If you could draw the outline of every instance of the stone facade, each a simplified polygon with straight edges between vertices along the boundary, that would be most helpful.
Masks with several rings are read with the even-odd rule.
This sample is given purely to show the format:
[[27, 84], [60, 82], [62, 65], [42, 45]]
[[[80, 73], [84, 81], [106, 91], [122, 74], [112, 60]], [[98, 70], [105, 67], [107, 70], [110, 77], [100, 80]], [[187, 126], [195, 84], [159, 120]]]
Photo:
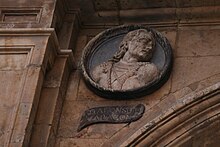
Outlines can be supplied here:
[[[0, 147], [42, 146], [61, 147], [78, 146], [82, 147], [87, 146], [166, 146], [218, 146], [220, 134], [219, 130], [220, 110], [219, 104], [220, 76], [220, 39], [220, 4], [218, 0], [196, 0], [164, 1], [142, 0], [138, 1], [128, 0], [87, 0], [83, 1], [77, 0], [0, 0], [0, 7], [0, 135]], [[137, 99], [120, 101], [104, 99], [96, 95], [86, 87], [81, 74], [80, 60], [83, 49], [89, 40], [101, 31], [113, 26], [130, 23], [135, 24], [149, 25], [164, 34], [170, 42], [174, 53], [174, 63], [171, 77], [160, 89], [149, 95]], [[145, 104], [146, 110], [142, 118], [129, 124], [96, 124], [77, 132], [77, 128], [82, 114], [86, 109], [98, 106], [107, 106], [131, 104], [140, 104]]]

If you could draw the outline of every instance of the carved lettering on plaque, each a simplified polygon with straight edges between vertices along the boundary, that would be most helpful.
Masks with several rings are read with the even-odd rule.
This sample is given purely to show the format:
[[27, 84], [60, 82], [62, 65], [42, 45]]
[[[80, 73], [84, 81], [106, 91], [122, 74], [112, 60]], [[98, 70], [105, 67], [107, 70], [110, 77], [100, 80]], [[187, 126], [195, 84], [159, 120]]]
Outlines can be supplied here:
[[114, 106], [98, 107], [89, 109], [85, 111], [81, 118], [80, 124], [78, 128], [78, 132], [79, 131], [88, 126], [97, 123], [127, 123], [138, 120], [140, 118], [141, 118], [144, 112], [145, 108], [143, 104], [139, 104], [135, 106]]

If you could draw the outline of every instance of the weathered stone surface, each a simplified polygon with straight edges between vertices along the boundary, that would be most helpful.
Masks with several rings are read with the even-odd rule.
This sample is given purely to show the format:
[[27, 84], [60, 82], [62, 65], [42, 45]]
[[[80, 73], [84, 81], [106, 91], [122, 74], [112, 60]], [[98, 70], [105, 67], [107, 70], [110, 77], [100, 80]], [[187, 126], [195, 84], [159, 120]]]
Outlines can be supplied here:
[[158, 28], [158, 32], [159, 30], [168, 40], [172, 47], [173, 51], [177, 48], [175, 48], [176, 42], [177, 28], [173, 27], [175, 28], [168, 28], [164, 30], [165, 29], [162, 29]]
[[79, 85], [80, 80], [81, 76], [81, 72], [78, 70], [74, 71], [70, 74], [67, 90], [66, 97], [65, 99], [68, 100], [76, 100], [78, 95]]
[[75, 44], [75, 39], [72, 38], [75, 38], [78, 34], [74, 31], [78, 31], [80, 29], [78, 28], [77, 28], [74, 20], [76, 20], [77, 19], [75, 15], [74, 16], [70, 16], [74, 19], [73, 21], [69, 21], [64, 19], [64, 21], [62, 25], [62, 29], [60, 31], [58, 35], [59, 39], [60, 47], [63, 49], [72, 49], [74, 48], [76, 43]]
[[180, 22], [189, 23], [189, 19], [191, 22], [195, 20], [200, 22], [211, 18], [212, 23], [214, 18], [216, 21], [219, 20], [219, 10], [218, 8], [219, 4], [219, 0], [204, 0], [203, 2], [196, 0], [182, 0], [178, 1], [168, 0], [164, 1], [156, 0], [141, 0], [137, 1], [129, 0], [120, 0], [116, 2], [114, 0], [110, 0], [107, 2], [103, 0], [85, 1], [78, 1], [80, 0], [75, 1], [67, 0], [65, 4], [68, 4], [68, 8], [73, 11], [76, 7], [81, 8], [82, 16], [82, 20], [83, 24], [87, 27], [100, 27], [100, 25], [105, 26], [111, 25], [111, 26], [115, 25], [119, 25], [123, 23], [138, 23], [151, 24], [156, 25], [166, 23], [176, 23], [176, 24]]
[[81, 103], [81, 105], [78, 101], [77, 103], [74, 101], [65, 101], [64, 104], [63, 109], [60, 120], [60, 125], [59, 127], [58, 136], [67, 137], [73, 137], [76, 133], [77, 128], [79, 121], [81, 113], [87, 108], [86, 102]]
[[141, 101], [143, 102], [150, 107], [151, 107], [158, 103], [163, 99], [170, 93], [171, 89], [171, 80], [172, 74], [170, 78], [160, 89], [159, 89], [153, 93], [149, 95], [143, 97], [139, 99], [136, 99], [136, 101]]
[[[142, 102], [151, 107], [152, 106], [159, 102], [165, 96], [169, 94], [171, 89], [171, 78], [172, 80], [171, 76], [170, 79], [159, 89], [155, 92], [149, 95], [136, 99], [133, 100], [135, 101], [126, 101], [127, 104], [133, 104], [137, 102]], [[80, 81], [79, 89], [77, 97], [77, 101], [103, 101], [104, 104], [105, 102], [107, 100], [95, 94], [89, 89], [88, 88], [85, 84], [85, 83], [82, 78]], [[116, 103], [117, 105], [117, 100]]]
[[182, 7], [188, 7], [192, 6], [190, 7], [195, 6], [209, 6], [218, 5], [218, 0], [214, 0], [210, 1], [208, 0], [204, 0], [201, 4], [199, 0], [180, 0], [176, 2], [177, 6]]
[[23, 72], [21, 71], [0, 71], [0, 102], [0, 146], [4, 146], [8, 144], [6, 143], [9, 143], [9, 136], [11, 135], [14, 124], [16, 113], [17, 108], [19, 103], [21, 90], [23, 82], [22, 76]]
[[64, 81], [62, 81], [64, 71], [66, 63], [66, 60], [68, 59], [64, 58], [56, 58], [53, 68], [48, 72], [45, 78], [44, 85], [42, 86], [47, 87], [52, 87], [57, 88], [55, 87], [60, 87], [62, 82], [66, 82]]
[[172, 92], [173, 92], [191, 84], [202, 80], [217, 74], [220, 73], [220, 64], [218, 64], [220, 61], [220, 57], [218, 56], [213, 56], [209, 57], [199, 57], [195, 58], [191, 57], [181, 58], [177, 58], [174, 63], [173, 75], [172, 84]]
[[197, 28], [192, 29], [190, 28], [180, 29], [178, 33], [179, 37], [177, 47], [177, 56], [180, 57], [191, 56], [195, 57], [202, 56], [215, 56], [220, 55], [220, 50], [219, 48], [220, 44], [219, 40], [220, 36], [220, 30], [218, 29], [211, 29], [207, 27], [205, 27], [201, 29], [195, 29]]
[[[93, 125], [85, 129], [78, 133], [77, 132], [77, 128], [79, 124], [81, 116], [86, 109], [96, 107], [101, 105], [104, 106], [112, 106], [116, 105], [116, 103], [112, 102], [109, 101], [104, 103], [100, 102], [86, 101], [77, 101], [79, 102], [73, 101], [65, 101], [62, 114], [61, 117], [59, 131], [58, 136], [61, 137], [68, 137], [87, 138], [108, 138], [118, 131], [119, 130], [124, 126], [127, 124], [101, 124]], [[117, 106], [118, 105], [122, 105], [125, 103], [123, 102], [117, 102]]]
[[10, 144], [13, 143], [23, 143], [24, 141], [24, 137], [30, 135], [30, 131], [27, 126], [28, 122], [31, 117], [29, 117], [32, 106], [32, 103], [20, 103], [20, 104], [17, 115], [15, 121], [13, 132], [11, 137]]
[[11, 55], [13, 54], [9, 55], [11, 54], [7, 55], [6, 54], [4, 55], [0, 55], [1, 59], [0, 66], [0, 70], [20, 70], [24, 69], [26, 60], [27, 55], [26, 54], [16, 55]]
[[[142, 98], [132, 101], [127, 101], [126, 104], [134, 104], [140, 102], [142, 102], [146, 104], [147, 115], [142, 119], [136, 122], [130, 124], [129, 127], [124, 126], [120, 127], [120, 131], [115, 131], [116, 137], [118, 133], [119, 134], [123, 134], [123, 136], [117, 136], [122, 139], [125, 138], [126, 134], [130, 129], [134, 128], [142, 123], [143, 119], [151, 120], [153, 118], [158, 115], [168, 113], [164, 111], [169, 108], [180, 98], [193, 91], [200, 90], [219, 81], [218, 76], [219, 70], [218, 69], [219, 56], [214, 55], [219, 51], [215, 50], [218, 45], [214, 46], [210, 46], [214, 52], [213, 54], [207, 52], [202, 49], [202, 40], [200, 45], [199, 43], [199, 48], [194, 48], [197, 52], [202, 54], [199, 56], [207, 56], [207, 57], [198, 57], [188, 51], [188, 47], [185, 47], [190, 40], [190, 35], [188, 32], [190, 32], [191, 28], [185, 29], [180, 29], [178, 37], [175, 29], [158, 29], [167, 37], [175, 51], [174, 55], [179, 58], [175, 58], [173, 72], [171, 77], [165, 85], [161, 87], [158, 91]], [[68, 115], [63, 112], [60, 126], [59, 131], [59, 137], [67, 137], [65, 138], [74, 137], [76, 140], [76, 137], [85, 138], [103, 138], [103, 133], [105, 137], [107, 132], [103, 131], [110, 127], [117, 127], [117, 125], [112, 126], [104, 124], [100, 124], [92, 126], [78, 134], [72, 135], [71, 132], [75, 132], [78, 125], [79, 120], [79, 115], [77, 116], [78, 120], [70, 120], [70, 115], [76, 117], [74, 112], [71, 112], [72, 114], [69, 113], [69, 117], [66, 116]], [[74, 108], [77, 104], [82, 106], [77, 107], [85, 107], [80, 109], [80, 112], [89, 108], [93, 107], [93, 102], [98, 104], [94, 106], [102, 106], [112, 102], [106, 100], [95, 95], [92, 91], [87, 88], [83, 80], [80, 78], [79, 87], [76, 99], [73, 99], [76, 104], [72, 106]], [[96, 32], [92, 29], [81, 33], [87, 34], [87, 32], [93, 34], [90, 36], [94, 36]], [[70, 111], [74, 111], [69, 105], [67, 109], [66, 103], [64, 106], [66, 113], [68, 108], [73, 110]], [[196, 30], [192, 29], [196, 32], [195, 38], [198, 37], [198, 33], [201, 29]], [[185, 30], [189, 31], [187, 32], [185, 36], [181, 35]], [[172, 92], [177, 91], [173, 94], [170, 94], [171, 86], [172, 84]], [[88, 107], [84, 106], [87, 100], [88, 102], [87, 106]], [[70, 93], [75, 93], [73, 88]], [[180, 41], [176, 43], [176, 37]], [[75, 108], [76, 112], [78, 112], [79, 108]], [[214, 36], [218, 33], [213, 32]], [[178, 48], [174, 48], [176, 44]], [[66, 119], [64, 119], [63, 115], [64, 115]], [[113, 145], [116, 142], [112, 142]], [[192, 35], [192, 40], [194, 37]], [[183, 42], [180, 40], [183, 39]], [[210, 55], [212, 57], [208, 57]], [[206, 32], [205, 30], [202, 31]]]
[[2, 0], [1, 3], [1, 7], [0, 11], [2, 11], [1, 14], [3, 14], [1, 18], [2, 22], [0, 24], [0, 28], [17, 28], [21, 27], [25, 28], [27, 27], [29, 28], [34, 27], [32, 28], [41, 27], [50, 27], [52, 23], [53, 13], [53, 12], [55, 8], [54, 1], [52, 0], [47, 0], [43, 2], [41, 1], [36, 0], [32, 0], [31, 2], [25, 0], [17, 1], [12, 1]]
[[38, 147], [40, 146], [44, 147], [47, 146], [49, 136], [51, 135], [49, 134], [53, 134], [53, 127], [49, 125], [43, 124], [41, 125], [35, 125], [33, 128], [33, 133], [32, 140], [30, 145], [34, 147]]
[[82, 61], [80, 61], [83, 50], [83, 49], [86, 45], [88, 41], [88, 39], [87, 35], [79, 35], [78, 40], [77, 38], [76, 50], [74, 52], [74, 56], [76, 60], [77, 67], [80, 68], [81, 68], [80, 65], [81, 67], [80, 62]]
[[[69, 77], [69, 71], [68, 58], [66, 57], [58, 56], [55, 61], [53, 66], [51, 70], [47, 73], [46, 78], [44, 81], [44, 85], [41, 92], [41, 95], [39, 103], [38, 110], [35, 121], [34, 123], [35, 123], [34, 127], [35, 131], [32, 132], [31, 144], [37, 146], [39, 146], [39, 144], [35, 145], [37, 141], [36, 140], [45, 146], [54, 146], [55, 138], [56, 133], [57, 135], [57, 127], [59, 123], [59, 120], [62, 109], [64, 97], [65, 97], [66, 90], [67, 80]], [[49, 126], [53, 128], [53, 132], [49, 129], [44, 130], [42, 126], [42, 125]], [[41, 138], [40, 137], [40, 136], [44, 136], [47, 135], [47, 137]], [[39, 136], [39, 132], [43, 134]]]
[[[34, 100], [35, 96], [35, 92], [37, 91], [40, 91], [41, 89], [42, 83], [43, 85], [44, 74], [41, 68], [37, 66], [32, 66], [27, 69], [26, 77], [25, 75], [26, 80], [24, 86], [25, 92], [22, 93], [21, 103], [22, 102], [26, 103], [30, 103]], [[38, 92], [36, 96], [40, 96], [40, 92], [39, 94]]]
[[[218, 138], [220, 135], [220, 121], [218, 120], [214, 122], [213, 122], [210, 124], [208, 124], [200, 128], [196, 128], [198, 129], [194, 131], [190, 134], [192, 137], [192, 146], [204, 146], [202, 145], [211, 146], [218, 146], [220, 144], [220, 140]], [[183, 145], [182, 147], [186, 147], [186, 144], [185, 146]], [[186, 140], [185, 144], [187, 142]], [[202, 130], [202, 134], [201, 132]]]
[[[209, 97], [212, 95], [212, 91], [219, 90], [220, 83], [211, 86], [196, 93], [191, 93], [182, 98], [175, 101], [169, 99], [174, 97], [169, 97], [164, 101], [172, 101], [171, 105], [163, 108], [159, 105], [167, 105], [167, 103], [160, 103], [151, 109], [145, 114], [144, 119], [138, 123], [129, 124], [129, 128], [125, 127], [117, 134], [114, 135], [110, 141], [106, 141], [109, 143], [103, 145], [112, 145], [110, 144], [125, 146], [127, 141], [129, 142], [131, 138], [125, 137], [128, 134], [135, 136], [133, 139], [140, 136], [140, 134], [148, 132], [150, 136], [144, 137], [144, 142], [146, 142], [141, 144], [145, 146], [147, 142], [155, 143], [154, 139], [162, 139], [161, 134], [164, 130], [165, 133], [169, 132], [169, 135], [164, 135], [166, 140], [171, 142], [170, 137], [174, 139], [178, 136], [178, 131], [181, 131], [184, 135], [185, 131], [189, 131], [186, 128], [182, 127], [183, 120], [190, 120], [188, 121], [184, 121], [194, 126], [201, 126], [199, 121], [203, 122], [202, 120], [207, 119], [205, 118], [212, 120], [212, 116], [216, 118], [219, 118], [219, 111], [219, 106], [212, 107], [212, 109], [209, 109], [211, 105], [219, 103], [219, 98], [218, 100], [219, 95]], [[177, 127], [172, 126], [178, 126], [174, 124], [178, 124], [180, 125], [176, 131], [168, 131], [168, 127], [172, 130]], [[138, 125], [143, 126], [135, 134], [131, 132], [139, 128]], [[198, 113], [205, 109], [206, 110], [212, 110], [210, 111], [203, 111], [204, 115], [200, 114], [198, 118]], [[167, 118], [167, 122], [163, 125], [157, 123], [163, 121]], [[149, 132], [149, 128], [158, 129], [157, 131]], [[194, 105], [195, 100], [202, 102], [200, 104]], [[176, 110], [184, 110], [183, 114], [175, 115], [181, 111]], [[192, 121], [192, 117], [189, 116], [196, 116], [195, 121]], [[170, 116], [172, 113], [175, 117], [170, 120]], [[213, 99], [212, 103], [208, 102], [207, 99]], [[124, 142], [125, 144], [121, 144], [117, 144], [117, 142]], [[162, 144], [159, 140], [159, 145], [164, 145], [162, 141]], [[168, 125], [171, 121], [172, 119], [172, 124]], [[207, 124], [209, 124], [209, 120], [207, 120]], [[146, 121], [148, 123], [141, 124]], [[121, 138], [120, 141], [116, 138]], [[185, 109], [187, 106], [191, 106]], [[156, 134], [151, 136], [150, 134]], [[169, 111], [165, 110], [168, 109]], [[201, 119], [199, 118], [204, 117]]]
[[94, 5], [96, 10], [100, 11], [105, 10], [117, 10], [117, 2], [113, 0], [108, 0], [110, 1], [106, 2], [103, 0], [94, 0]]
[[[176, 11], [176, 17], [180, 20], [179, 23], [182, 24], [189, 24], [205, 22], [213, 22], [213, 20], [217, 21], [219, 19], [220, 13], [218, 12], [219, 10], [219, 6], [206, 6], [202, 7], [186, 7], [178, 8]], [[196, 2], [197, 4], [201, 2]]]
[[[5, 30], [1, 29], [0, 42], [1, 49], [0, 50], [0, 55], [5, 60], [1, 64], [1, 69], [10, 77], [6, 77], [3, 75], [0, 76], [4, 78], [0, 89], [3, 90], [0, 95], [3, 94], [3, 97], [0, 96], [2, 103], [6, 103], [3, 107], [10, 107], [10, 112], [7, 112], [9, 120], [5, 120], [5, 116], [2, 116], [1, 120], [8, 124], [7, 126], [9, 127], [5, 133], [8, 137], [4, 139], [4, 146], [24, 145], [27, 144], [31, 133], [31, 129], [32, 123], [34, 119], [36, 111], [36, 107], [38, 103], [38, 99], [43, 80], [43, 73], [40, 65], [42, 65], [44, 60], [44, 55], [47, 41], [49, 33], [46, 38], [44, 35], [41, 39], [38, 35], [34, 40], [34, 36], [42, 31], [31, 32], [33, 31], [26, 29], [25, 31], [17, 30]], [[11, 77], [11, 73], [16, 73], [20, 73], [20, 78], [15, 74]], [[8, 89], [11, 93], [5, 93]], [[30, 34], [23, 36], [20, 34], [25, 34]], [[9, 56], [6, 60], [4, 56]], [[3, 114], [6, 112], [3, 108]], [[9, 101], [13, 101], [11, 105]], [[9, 81], [10, 85], [7, 85]], [[18, 79], [13, 79], [17, 77]], [[37, 45], [35, 46], [35, 42]]]
[[[66, 101], [64, 105], [57, 138], [57, 147], [83, 146], [101, 146], [104, 142], [111, 141], [111, 145], [114, 146], [117, 140], [126, 139], [131, 130], [135, 130], [139, 126], [144, 125], [143, 120], [151, 121], [156, 115], [167, 114], [164, 110], [170, 107], [179, 99], [190, 93], [199, 91], [220, 81], [219, 62], [220, 51], [219, 34], [219, 10], [220, 0], [176, 0], [178, 1], [142, 0], [137, 1], [129, 0], [110, 1], [100, 0], [87, 1], [75, 0], [63, 0], [57, 1], [57, 13], [62, 13], [61, 18], [57, 19], [57, 15], [53, 15], [55, 4], [55, 0], [17, 0], [1, 0], [0, 5], [0, 28], [7, 30], [12, 30], [12, 28], [19, 28], [17, 32], [10, 34], [14, 37], [1, 35], [0, 42], [0, 71], [0, 85], [0, 146], [6, 146], [6, 141], [12, 147], [18, 147], [25, 146], [22, 141], [25, 135], [30, 135], [30, 131], [31, 125], [26, 128], [29, 119], [30, 124], [35, 117], [33, 112], [37, 112], [38, 97], [44, 77], [45, 71], [50, 71], [54, 59], [50, 57], [58, 46], [50, 48], [50, 50], [44, 51], [48, 43], [47, 33], [36, 33], [43, 28], [50, 27], [54, 18], [57, 34], [59, 34], [60, 42], [63, 48], [71, 47], [75, 53], [79, 69], [79, 61], [82, 51], [88, 40], [92, 38], [98, 33], [112, 26], [122, 24], [135, 23], [150, 24], [164, 34], [168, 39], [175, 52], [174, 53], [175, 58], [172, 76], [164, 86], [154, 93], [150, 95], [130, 101], [112, 101], [106, 100], [92, 93], [85, 85], [81, 78], [79, 71], [72, 73], [69, 80]], [[122, 125], [100, 124], [94, 125], [79, 133], [76, 133], [76, 129], [79, 123], [79, 119], [83, 111], [92, 107], [123, 104], [121, 105], [138, 104], [139, 102], [146, 104], [147, 114], [143, 119], [129, 125]], [[52, 114], [58, 111], [49, 111], [48, 107], [54, 107], [58, 104], [61, 107], [56, 108], [61, 112], [62, 104], [62, 100], [65, 93], [66, 87], [61, 84], [59, 99], [55, 102], [59, 85], [59, 80], [64, 81], [68, 81], [57, 76], [51, 77], [51, 87], [56, 86], [53, 90], [45, 90], [44, 95], [47, 99], [42, 100], [43, 105], [38, 109], [43, 115], [38, 116], [38, 120], [41, 125], [36, 125], [33, 130], [34, 140], [33, 144], [27, 146], [44, 146], [47, 142], [49, 146], [53, 147], [55, 134], [52, 130], [53, 125], [59, 123], [52, 121]], [[179, 143], [182, 147], [195, 146], [219, 146], [219, 121], [211, 124], [208, 120], [206, 125], [193, 132], [187, 133], [188, 137], [183, 140]], [[63, 25], [63, 33], [57, 33], [61, 30], [57, 25], [61, 26], [66, 18], [65, 13], [71, 13], [71, 18], [75, 18], [80, 21], [81, 27], [74, 30], [66, 28], [73, 25], [70, 19], [66, 20], [67, 25]], [[24, 28], [41, 28], [36, 30], [31, 34], [27, 33]], [[75, 48], [75, 42], [71, 44], [71, 35], [79, 37]], [[188, 115], [199, 109], [190, 109], [183, 117]], [[63, 65], [60, 64], [55, 70], [59, 73]], [[24, 47], [27, 51], [23, 53], [16, 52]], [[14, 54], [3, 55], [2, 52], [9, 51]], [[27, 67], [32, 69], [26, 72], [21, 71]], [[175, 137], [175, 135], [165, 135], [166, 138]], [[185, 25], [196, 25], [193, 27], [185, 27]], [[27, 80], [25, 85], [24, 78], [26, 73]], [[115, 142], [113, 138], [120, 133]], [[78, 15], [78, 10], [82, 11], [82, 15]], [[80, 36], [76, 35], [76, 31], [80, 31]], [[17, 103], [21, 97], [23, 103]], [[23, 87], [25, 94], [20, 94]], [[187, 130], [187, 127], [181, 126], [183, 130]], [[46, 140], [51, 138], [51, 144]], [[7, 139], [11, 135], [11, 142]], [[206, 27], [197, 27], [202, 25], [206, 25]], [[209, 110], [214, 113], [214, 108]], [[206, 103], [214, 103], [211, 100]], [[161, 130], [156, 131], [160, 134]], [[18, 105], [21, 106], [15, 110]], [[177, 117], [176, 121], [181, 118]], [[3, 46], [7, 46], [6, 50]], [[16, 45], [18, 47], [15, 52]], [[54, 117], [59, 118], [59, 115]]]
[[199, 81], [195, 82], [191, 84], [186, 87], [182, 88], [182, 89], [177, 91], [174, 93], [173, 94], [175, 98], [180, 98], [194, 91], [199, 91], [207, 87], [215, 84], [220, 81], [220, 74], [215, 74], [217, 75], [214, 75], [206, 79]]
[[72, 146], [77, 147], [98, 147], [102, 145], [105, 140], [106, 139], [62, 139], [59, 143], [58, 147], [68, 147]]
[[204, 89], [204, 88], [215, 84], [220, 81], [220, 73], [213, 76], [210, 76], [210, 77], [206, 79], [201, 81], [197, 84], [195, 92], [196, 91], [198, 91]]
[[35, 124], [52, 124], [53, 119], [54, 115], [54, 110], [57, 104], [57, 98], [59, 93], [59, 89], [57, 88], [44, 88], [41, 93], [41, 97], [38, 109], [38, 111], [35, 122], [37, 123]]
[[[53, 64], [55, 56], [60, 55], [64, 56], [66, 63], [67, 58], [71, 56], [71, 52], [64, 51], [58, 51], [58, 45], [55, 43], [56, 41], [54, 34], [52, 34], [53, 29], [12, 29], [8, 30], [0, 29], [0, 55], [4, 61], [0, 65], [1, 69], [0, 74], [4, 71], [7, 76], [6, 78], [3, 72], [0, 86], [2, 91], [0, 96], [3, 106], [4, 107], [0, 106], [2, 116], [0, 122], [3, 121], [1, 131], [6, 135], [1, 135], [1, 145], [4, 144], [4, 146], [14, 146], [18, 145], [23, 146], [28, 146], [34, 120], [36, 115], [37, 109], [45, 72], [48, 71]], [[55, 73], [63, 72], [65, 67], [71, 68], [70, 65], [66, 66], [58, 64], [56, 71], [61, 69], [61, 71]], [[67, 70], [65, 70], [64, 75], [59, 80], [63, 83], [67, 82], [68, 75], [66, 77]], [[8, 124], [6, 129], [4, 126], [5, 123]], [[5, 109], [10, 107], [10, 112]], [[19, 79], [17, 76], [18, 72], [20, 75]], [[53, 123], [57, 125], [58, 121]], [[15, 73], [15, 74], [11, 76], [11, 73]], [[4, 142], [2, 144], [2, 138], [3, 138]], [[66, 86], [60, 85], [64, 88]], [[9, 81], [10, 85], [7, 85]], [[63, 96], [65, 92], [64, 90], [63, 95]], [[4, 136], [7, 135], [7, 138]], [[9, 89], [10, 93], [8, 91]]]
[[188, 87], [186, 87], [182, 88], [182, 89], [177, 91], [174, 93], [173, 94], [175, 98], [180, 98], [193, 91], [192, 89]]
[[[34, 30], [29, 29], [23, 30], [17, 30], [17, 32], [15, 30], [10, 29], [9, 31], [5, 31], [1, 30], [0, 43], [3, 46], [0, 48], [7, 48], [3, 51], [7, 52], [18, 53], [15, 55], [25, 55], [23, 51], [24, 49], [25, 51], [25, 53], [29, 53], [29, 56], [26, 61], [26, 66], [34, 66], [34, 65], [39, 67], [42, 63], [43, 64], [44, 59], [48, 60], [48, 51], [46, 55], [46, 51], [48, 39], [48, 37], [52, 31], [51, 29], [47, 29], [43, 30], [37, 29], [36, 32], [30, 32]], [[47, 35], [43, 36], [44, 35], [41, 36], [38, 34], [45, 33], [47, 32]], [[27, 34], [29, 33], [29, 36], [23, 36], [21, 35], [22, 33]], [[15, 31], [16, 32], [14, 36], [13, 31]], [[11, 46], [11, 48], [8, 48], [8, 46]], [[19, 36], [20, 37], [16, 37], [16, 35]], [[47, 56], [47, 59], [44, 57]], [[45, 68], [44, 66], [46, 65], [43, 65], [44, 69]], [[31, 36], [32, 34], [32, 38]]]
[[[124, 23], [128, 22], [132, 24], [139, 23], [152, 24], [150, 23], [158, 24], [162, 22], [168, 23], [176, 23], [177, 21], [175, 20], [176, 16], [176, 10], [177, 9], [168, 7], [169, 8], [163, 8], [159, 7], [157, 8], [153, 8], [141, 9], [137, 9], [121, 10], [120, 13], [120, 17], [122, 22]], [[159, 12], [161, 13], [157, 13], [157, 11]], [[161, 15], [162, 14], [164, 15]]]
[[84, 99], [89, 100], [99, 100], [97, 101], [103, 100], [103, 98], [97, 95], [89, 89], [86, 85], [84, 80], [82, 79], [84, 78], [81, 78], [79, 84], [79, 88], [78, 93], [77, 100], [86, 100]]
[[[121, 146], [117, 143], [120, 142], [124, 142], [128, 137], [134, 133], [136, 129], [140, 129], [140, 126], [142, 126], [146, 125], [145, 121], [149, 121], [149, 126], [154, 125], [154, 122], [150, 122], [151, 120], [162, 113], [162, 109], [158, 106], [153, 106], [155, 107], [148, 109], [150, 110], [146, 110], [147, 114], [146, 112], [143, 117], [139, 120], [133, 123], [129, 124], [129, 126], [126, 126], [121, 129], [120, 130], [120, 131], [115, 134], [114, 135], [110, 140], [106, 141], [106, 143], [102, 146]], [[146, 127], [147, 129], [147, 126]], [[144, 133], [144, 130], [143, 131]], [[118, 139], [119, 138], [121, 139]]]
[[85, 36], [89, 37], [88, 38], [87, 42], [86, 43], [94, 37], [99, 33], [103, 31], [104, 31], [104, 30], [109, 28], [109, 26], [105, 26], [101, 28], [92, 28], [94, 29], [90, 28], [85, 28], [80, 31], [80, 35]]
[[163, 7], [175, 7], [175, 5], [172, 1], [172, 0], [161, 1], [159, 0], [151, 1], [153, 0], [140, 0], [136, 2], [137, 1], [129, 0], [120, 0], [121, 9], [138, 9], [142, 8], [142, 9], [146, 8]]
[[[82, 22], [88, 22], [87, 26], [88, 25], [94, 25], [94, 22], [97, 22], [99, 24], [105, 23], [105, 25], [119, 25], [117, 15], [117, 11], [103, 11], [103, 12], [107, 12], [107, 15], [106, 13], [102, 14], [102, 12], [97, 13], [96, 14], [96, 10], [94, 8], [94, 2], [92, 1], [80, 1], [79, 3], [82, 9], [86, 10], [87, 11], [82, 11], [81, 16], [82, 14]], [[68, 3], [72, 2], [73, 1], [68, 1]], [[106, 3], [108, 3], [107, 1]], [[115, 9], [114, 7], [113, 9]]]

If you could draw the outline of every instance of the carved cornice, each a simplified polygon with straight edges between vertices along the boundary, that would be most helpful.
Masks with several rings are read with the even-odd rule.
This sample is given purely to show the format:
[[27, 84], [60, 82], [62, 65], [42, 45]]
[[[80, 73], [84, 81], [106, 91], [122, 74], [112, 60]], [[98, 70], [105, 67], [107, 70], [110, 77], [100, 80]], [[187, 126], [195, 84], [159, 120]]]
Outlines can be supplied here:
[[51, 45], [51, 49], [49, 50], [53, 51], [49, 54], [54, 53], [54, 56], [58, 55], [59, 56], [67, 56], [68, 58], [68, 62], [71, 69], [75, 68], [74, 62], [75, 64], [74, 58], [72, 52], [72, 50], [66, 49], [60, 49], [58, 40], [55, 32], [53, 28], [46, 28], [42, 29], [38, 28], [15, 28], [11, 29], [0, 29], [0, 36], [17, 36], [15, 37], [22, 36], [32, 37], [39, 36], [48, 36], [49, 38], [49, 42]]
[[88, 10], [89, 12], [84, 8], [83, 9], [77, 8], [71, 9], [67, 4], [67, 0], [63, 1], [65, 7], [66, 13], [73, 14], [77, 16], [78, 20], [82, 26], [82, 28], [99, 28], [116, 26], [122, 24], [129, 24], [127, 23], [137, 24], [157, 26], [175, 26], [180, 25], [184, 26], [199, 25], [215, 25], [220, 24], [220, 6], [216, 5], [217, 6], [210, 6], [188, 7], [168, 7], [148, 8], [140, 9], [108, 10], [102, 11], [92, 10]]
[[16, 28], [4, 29], [0, 28], [0, 36], [40, 36], [38, 35], [42, 36], [40, 35], [46, 36], [44, 35], [48, 36], [55, 30], [51, 28], [43, 28], [45, 29], [37, 28]]

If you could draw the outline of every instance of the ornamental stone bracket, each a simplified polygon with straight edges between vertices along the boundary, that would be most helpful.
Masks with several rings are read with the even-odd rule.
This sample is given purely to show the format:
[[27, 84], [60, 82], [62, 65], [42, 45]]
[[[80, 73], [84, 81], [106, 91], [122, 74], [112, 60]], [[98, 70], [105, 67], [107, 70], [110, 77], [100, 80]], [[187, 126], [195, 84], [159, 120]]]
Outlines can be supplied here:
[[72, 54], [72, 50], [60, 50], [56, 36], [53, 29], [0, 29], [0, 58], [2, 59], [0, 63], [0, 82], [1, 80], [0, 89], [0, 100], [1, 98], [0, 108], [1, 112], [0, 117], [0, 127], [1, 133], [0, 142], [0, 146], [28, 146], [32, 130], [33, 125], [37, 111], [38, 106], [43, 84], [44, 79], [48, 72], [53, 68], [57, 61], [58, 58], [65, 58], [64, 67], [70, 71], [74, 68], [73, 63], [74, 63]]

